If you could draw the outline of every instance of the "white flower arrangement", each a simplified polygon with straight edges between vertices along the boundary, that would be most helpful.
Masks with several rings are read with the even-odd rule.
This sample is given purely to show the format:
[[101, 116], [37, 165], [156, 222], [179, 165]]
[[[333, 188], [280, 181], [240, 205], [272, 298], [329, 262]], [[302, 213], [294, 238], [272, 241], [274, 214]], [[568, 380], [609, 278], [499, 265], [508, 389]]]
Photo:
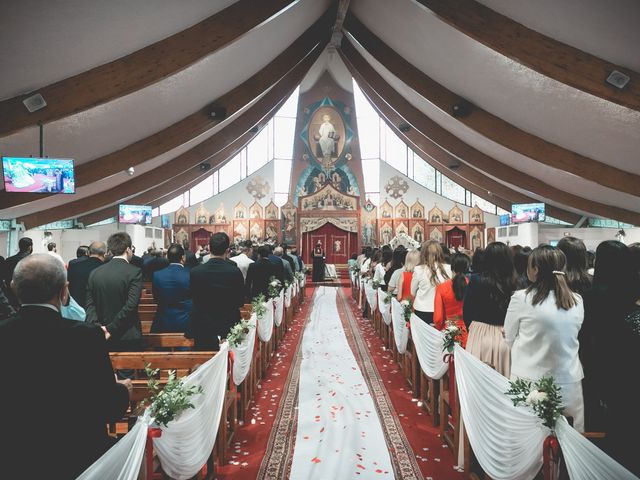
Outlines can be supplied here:
[[263, 317], [266, 312], [266, 300], [263, 294], [259, 294], [259, 295], [255, 297], [252, 301], [252, 308], [253, 314], [254, 312], [258, 318]]
[[278, 298], [282, 289], [282, 284], [275, 276], [271, 276], [269, 280], [268, 289], [268, 294], [269, 298]]
[[394, 297], [394, 293], [390, 291], [387, 291], [385, 298], [383, 300], [384, 304], [388, 305], [389, 304], [390, 304], [393, 297]]
[[446, 351], [452, 353], [454, 349], [455, 344], [462, 344], [462, 330], [458, 326], [453, 323], [449, 323], [449, 324], [443, 331], [444, 338], [443, 343], [443, 352]]
[[170, 370], [167, 382], [163, 389], [160, 388], [160, 383], [156, 378], [160, 369], [151, 369], [150, 364], [146, 364], [145, 369], [148, 379], [147, 385], [150, 393], [149, 399], [142, 402], [142, 406], [150, 402], [150, 413], [154, 418], [155, 423], [162, 427], [166, 427], [170, 421], [174, 420], [181, 412], [194, 406], [191, 402], [190, 398], [195, 395], [203, 392], [202, 386], [185, 386], [181, 379], [177, 379], [175, 370]]
[[521, 379], [510, 381], [510, 389], [505, 393], [512, 398], [514, 406], [525, 405], [532, 409], [535, 414], [542, 420], [544, 425], [554, 431], [557, 418], [562, 414], [562, 397], [560, 393], [560, 389], [552, 376], [545, 376], [536, 382], [532, 382]]
[[236, 348], [242, 344], [246, 338], [250, 331], [250, 329], [255, 327], [247, 321], [249, 320], [242, 319], [238, 322], [231, 328], [229, 333], [226, 338], [229, 343], [230, 347]]
[[413, 311], [413, 306], [411, 298], [407, 298], [403, 300], [400, 303], [402, 310], [403, 315], [406, 322], [410, 322], [411, 315]]

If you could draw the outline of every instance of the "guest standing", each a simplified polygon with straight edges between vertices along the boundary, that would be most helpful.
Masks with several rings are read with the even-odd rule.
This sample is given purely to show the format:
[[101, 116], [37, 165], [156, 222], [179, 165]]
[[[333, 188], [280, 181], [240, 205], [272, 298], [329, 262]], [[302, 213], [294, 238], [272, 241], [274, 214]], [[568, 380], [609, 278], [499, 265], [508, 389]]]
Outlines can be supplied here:
[[13, 274], [17, 264], [23, 259], [32, 253], [33, 249], [33, 242], [31, 238], [27, 237], [19, 238], [18, 247], [20, 248], [18, 253], [6, 259], [2, 265], [2, 278], [4, 290], [9, 301], [14, 307], [17, 307], [19, 303], [10, 286]]
[[78, 262], [70, 262], [68, 268], [67, 275], [69, 283], [69, 291], [72, 297], [82, 308], [86, 309], [86, 295], [88, 282], [90, 274], [97, 268], [103, 265], [107, 248], [105, 242], [95, 241], [90, 244], [89, 249], [89, 256], [84, 261]]
[[414, 297], [413, 308], [416, 315], [422, 320], [427, 323], [432, 324], [435, 301], [435, 290], [438, 285], [451, 278], [451, 270], [449, 265], [444, 263], [445, 259], [444, 253], [440, 244], [434, 240], [430, 240], [422, 244], [420, 265], [416, 266], [412, 277], [411, 288], [411, 292]]
[[274, 266], [274, 275], [281, 283], [283, 285], [286, 278], [285, 266], [282, 259], [274, 254], [273, 246], [267, 244], [268, 248], [270, 249], [270, 253], [268, 259]]
[[587, 252], [586, 247], [583, 241], [577, 238], [569, 236], [565, 236], [558, 242], [557, 246], [564, 254], [567, 260], [566, 273], [566, 279], [571, 290], [581, 295], [583, 295], [591, 289], [593, 281], [593, 277], [587, 272]]
[[470, 258], [465, 254], [461, 253], [457, 253], [452, 256], [451, 263], [453, 278], [442, 283], [436, 287], [434, 306], [434, 325], [438, 330], [442, 330], [447, 327], [449, 323], [460, 328], [462, 334], [461, 341], [463, 349], [466, 345], [467, 339], [467, 329], [463, 319], [463, 303], [464, 295], [468, 281], [467, 275], [470, 265]]
[[[7, 439], [0, 450], [0, 461], [3, 479], [41, 478], [74, 479], [104, 453], [115, 442], [107, 435], [106, 424], [121, 419], [129, 405], [129, 382], [117, 383], [114, 376], [103, 331], [98, 326], [61, 318], [60, 306], [67, 301], [68, 295], [65, 270], [62, 263], [47, 254], [35, 254], [20, 262], [15, 269], [13, 284], [21, 305], [20, 312], [8, 319], [0, 322], [0, 364], [4, 367], [3, 380], [6, 387], [0, 397], [0, 419], [3, 435]], [[33, 449], [44, 426], [64, 420], [64, 441], [54, 437], [40, 448]]]
[[407, 251], [405, 247], [401, 245], [395, 249], [392, 255], [392, 260], [384, 276], [384, 280], [387, 287], [387, 292], [392, 292], [395, 296], [399, 277], [402, 273], [403, 266], [407, 255]]
[[76, 259], [73, 259], [68, 262], [68, 267], [70, 267], [75, 264], [83, 261], [89, 258], [89, 246], [83, 245], [82, 245], [77, 249], [76, 254]]
[[324, 250], [320, 241], [318, 241], [315, 247], [312, 252], [313, 265], [312, 276], [312, 282], [323, 282], [325, 278], [325, 254]]
[[107, 248], [113, 256], [110, 261], [92, 271], [88, 280], [86, 296], [86, 322], [101, 325], [107, 339], [110, 351], [142, 351], [141, 323], [138, 314], [138, 308], [143, 286], [141, 270], [129, 263], [133, 255], [131, 237], [125, 232], [117, 232], [108, 237]]
[[544, 376], [552, 376], [561, 390], [564, 414], [573, 417], [573, 427], [580, 432], [584, 432], [584, 406], [581, 381], [584, 375], [578, 354], [578, 334], [584, 319], [583, 299], [580, 295], [571, 291], [568, 285], [565, 271], [566, 257], [562, 251], [546, 244], [533, 250], [529, 256], [527, 274], [531, 285], [525, 290], [517, 290], [511, 298], [504, 324], [504, 336], [507, 343], [511, 348], [511, 377], [524, 379], [535, 382]]
[[276, 274], [274, 266], [268, 259], [270, 252], [270, 248], [265, 245], [258, 247], [258, 259], [254, 262], [250, 264], [247, 271], [246, 284], [247, 299], [251, 301], [261, 293], [267, 300], [268, 296], [268, 289], [269, 279]]
[[285, 281], [289, 282], [290, 285], [293, 282], [294, 276], [291, 264], [294, 261], [289, 262], [289, 258], [284, 256], [284, 249], [281, 247], [276, 247], [274, 250], [274, 255], [281, 260], [284, 268], [285, 274]]
[[186, 259], [184, 248], [178, 244], [172, 244], [168, 250], [168, 255], [169, 266], [153, 273], [152, 280], [152, 291], [158, 307], [151, 329], [152, 333], [185, 333], [190, 337], [190, 321], [192, 305], [190, 286], [190, 272], [183, 267]]
[[192, 318], [192, 329], [196, 350], [219, 350], [219, 337], [225, 339], [231, 328], [240, 320], [240, 309], [244, 304], [244, 283], [241, 271], [233, 262], [227, 260], [230, 242], [228, 235], [222, 232], [217, 232], [211, 236], [209, 243], [211, 255], [210, 260], [203, 264], [192, 269], [190, 279], [193, 303]]
[[495, 369], [509, 379], [510, 373], [510, 350], [502, 335], [502, 329], [507, 310], [511, 297], [516, 287], [515, 273], [510, 249], [503, 242], [492, 242], [484, 249], [483, 264], [484, 271], [480, 274], [471, 275], [465, 293], [463, 308], [463, 318], [469, 332], [467, 342], [466, 349], [475, 356]]
[[247, 275], [247, 271], [250, 265], [255, 260], [252, 260], [253, 250], [253, 246], [252, 241], [248, 240], [241, 243], [242, 250], [240, 254], [233, 257], [231, 259], [238, 267], [242, 273], [245, 280]]
[[396, 297], [399, 302], [407, 298], [412, 299], [411, 287], [414, 269], [420, 263], [420, 251], [416, 249], [409, 251], [406, 256], [404, 266], [401, 274], [399, 277], [396, 289]]

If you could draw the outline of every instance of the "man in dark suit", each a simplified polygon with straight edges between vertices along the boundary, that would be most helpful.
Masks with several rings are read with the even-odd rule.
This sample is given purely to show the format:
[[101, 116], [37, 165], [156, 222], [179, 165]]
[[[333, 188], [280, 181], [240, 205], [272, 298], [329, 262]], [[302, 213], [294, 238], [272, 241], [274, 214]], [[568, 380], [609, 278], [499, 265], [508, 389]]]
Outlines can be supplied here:
[[108, 238], [107, 247], [113, 256], [111, 260], [90, 273], [86, 295], [86, 306], [87, 322], [101, 325], [107, 339], [110, 351], [141, 351], [142, 344], [141, 324], [138, 315], [138, 306], [143, 286], [141, 270], [128, 262], [133, 257], [131, 238], [126, 232], [117, 232]]
[[185, 257], [184, 248], [178, 244], [172, 244], [168, 250], [168, 256], [169, 266], [153, 273], [152, 282], [152, 291], [158, 307], [151, 329], [152, 333], [164, 333], [177, 332], [190, 334], [190, 320], [192, 305], [190, 286], [190, 272], [184, 267]]
[[290, 283], [294, 282], [293, 281], [294, 275], [292, 267], [293, 261], [292, 259], [290, 264], [288, 257], [285, 257], [284, 253], [284, 249], [279, 246], [274, 249], [274, 255], [281, 259], [285, 272], [285, 280]]
[[33, 249], [33, 242], [31, 238], [27, 237], [23, 237], [18, 241], [19, 251], [17, 254], [10, 257], [5, 260], [2, 265], [2, 276], [3, 287], [9, 301], [14, 306], [18, 306], [18, 301], [12, 291], [10, 286], [13, 274], [17, 264], [23, 259], [32, 253]]
[[246, 281], [246, 289], [247, 299], [250, 301], [257, 296], [261, 294], [265, 295], [265, 300], [268, 296], [268, 285], [270, 277], [275, 275], [275, 267], [268, 259], [270, 252], [270, 248], [264, 244], [257, 249], [258, 259], [253, 263], [248, 266]]
[[135, 246], [132, 246], [132, 255], [129, 263], [134, 266], [142, 269], [144, 264], [143, 259], [135, 254]]
[[86, 298], [87, 286], [90, 274], [97, 268], [103, 265], [106, 252], [106, 243], [97, 241], [90, 244], [89, 248], [89, 256], [83, 261], [69, 262], [67, 273], [69, 285], [69, 292], [79, 305], [86, 309]]
[[245, 293], [243, 276], [238, 267], [232, 262], [227, 260], [230, 242], [228, 235], [222, 232], [217, 232], [210, 237], [210, 247], [211, 257], [209, 261], [192, 269], [190, 280], [193, 301], [192, 322], [192, 329], [196, 350], [215, 350], [219, 348], [218, 336], [225, 338], [231, 327], [240, 320], [240, 307], [243, 306]]
[[267, 245], [270, 249], [270, 253], [268, 259], [274, 266], [274, 275], [281, 283], [284, 287], [284, 282], [286, 277], [285, 268], [283, 262], [281, 258], [273, 254], [272, 247]]
[[[62, 263], [48, 254], [35, 254], [20, 262], [15, 271], [13, 282], [22, 309], [9, 319], [0, 322], [0, 364], [4, 366], [3, 380], [8, 388], [0, 396], [0, 419], [3, 435], [7, 440], [0, 450], [0, 462], [3, 478], [49, 478], [74, 479], [106, 451], [113, 443], [106, 430], [106, 424], [122, 417], [128, 407], [130, 382], [116, 383], [103, 332], [98, 326], [65, 319], [60, 316], [60, 305], [66, 302], [68, 295], [65, 271]], [[64, 422], [64, 441], [54, 437], [49, 438], [41, 448], [34, 449], [34, 440], [45, 425], [53, 422]]]
[[165, 258], [160, 250], [154, 250], [152, 257], [147, 260], [144, 264], [142, 268], [144, 281], [151, 281], [153, 276], [154, 272], [161, 270], [169, 266], [169, 261]]
[[70, 260], [68, 264], [68, 268], [69, 268], [73, 265], [88, 259], [89, 255], [89, 246], [84, 245], [80, 245], [82, 246], [79, 246], [76, 252], [77, 258], [75, 259]]

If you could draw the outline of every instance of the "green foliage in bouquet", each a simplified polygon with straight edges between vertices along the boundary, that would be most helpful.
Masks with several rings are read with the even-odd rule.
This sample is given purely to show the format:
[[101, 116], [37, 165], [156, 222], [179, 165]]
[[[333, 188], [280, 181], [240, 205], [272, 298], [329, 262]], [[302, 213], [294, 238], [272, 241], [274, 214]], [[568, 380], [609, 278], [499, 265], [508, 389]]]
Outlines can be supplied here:
[[400, 302], [400, 303], [402, 310], [403, 316], [406, 322], [410, 322], [411, 315], [413, 311], [413, 307], [412, 300], [411, 298], [405, 298], [405, 299]]
[[176, 418], [181, 412], [194, 406], [191, 402], [191, 397], [197, 394], [201, 394], [203, 390], [201, 386], [185, 386], [181, 379], [177, 379], [175, 370], [169, 371], [169, 376], [165, 387], [161, 390], [160, 383], [157, 379], [159, 369], [151, 369], [150, 364], [146, 364], [145, 369], [148, 379], [147, 386], [151, 395], [148, 401], [143, 402], [143, 405], [149, 403], [151, 416], [155, 418], [155, 423], [162, 427], [167, 427], [168, 423]]
[[[248, 320], [242, 319], [234, 325], [231, 329], [229, 333], [226, 338], [229, 343], [230, 347], [234, 348], [240, 346], [246, 337], [249, 333], [251, 328], [254, 328], [254, 325], [250, 324]], [[264, 311], [266, 312], [266, 308]]]
[[560, 389], [556, 384], [553, 376], [545, 376], [536, 382], [532, 382], [521, 379], [510, 381], [510, 389], [505, 393], [512, 398], [514, 406], [523, 405], [529, 406], [548, 428], [554, 430], [557, 418], [562, 414], [562, 398], [560, 393]]
[[266, 300], [263, 294], [259, 294], [259, 295], [255, 297], [252, 301], [252, 309], [253, 313], [255, 313], [257, 317], [263, 317], [266, 312], [266, 306], [265, 304]]
[[385, 298], [383, 300], [384, 304], [388, 305], [389, 304], [390, 304], [393, 297], [394, 297], [394, 293], [387, 290]]
[[379, 289], [381, 285], [381, 282], [377, 280], [373, 280], [372, 283], [372, 288], [375, 290]]
[[443, 352], [446, 351], [452, 353], [454, 349], [455, 344], [462, 344], [462, 330], [458, 326], [451, 322], [443, 331], [444, 336], [443, 347]]
[[278, 298], [282, 289], [282, 284], [275, 276], [271, 276], [269, 280], [268, 289], [268, 294], [269, 298]]

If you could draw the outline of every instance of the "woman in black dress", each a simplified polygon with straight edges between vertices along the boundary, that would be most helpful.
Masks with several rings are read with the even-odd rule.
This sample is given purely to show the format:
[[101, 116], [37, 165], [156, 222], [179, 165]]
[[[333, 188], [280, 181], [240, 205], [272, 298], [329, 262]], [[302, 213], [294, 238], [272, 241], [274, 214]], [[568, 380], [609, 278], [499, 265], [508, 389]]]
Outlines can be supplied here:
[[323, 282], [325, 277], [325, 253], [322, 247], [322, 243], [319, 241], [312, 252], [313, 263], [312, 280], [314, 282]]

